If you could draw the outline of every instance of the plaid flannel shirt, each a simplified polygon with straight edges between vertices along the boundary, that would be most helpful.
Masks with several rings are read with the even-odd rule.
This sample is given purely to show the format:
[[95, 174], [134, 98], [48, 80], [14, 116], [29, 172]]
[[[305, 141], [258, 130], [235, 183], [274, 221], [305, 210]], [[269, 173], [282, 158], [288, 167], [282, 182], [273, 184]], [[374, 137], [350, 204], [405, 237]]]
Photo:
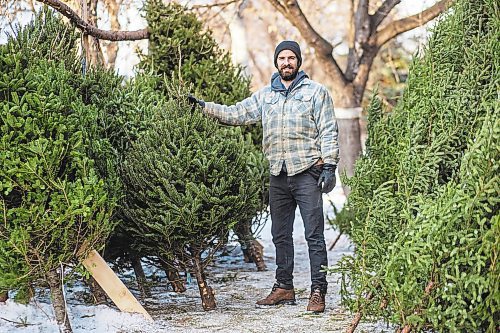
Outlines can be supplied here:
[[237, 125], [253, 124], [262, 120], [263, 130], [263, 150], [270, 164], [270, 171], [272, 175], [279, 175], [284, 161], [289, 177], [308, 169], [321, 158], [326, 163], [337, 165], [339, 160], [338, 129], [335, 118], [332, 98], [325, 87], [309, 79], [305, 78], [287, 94], [271, 90], [271, 86], [267, 86], [256, 92], [246, 99], [231, 106], [222, 105], [210, 102], [205, 102], [204, 113], [217, 119], [224, 124]]

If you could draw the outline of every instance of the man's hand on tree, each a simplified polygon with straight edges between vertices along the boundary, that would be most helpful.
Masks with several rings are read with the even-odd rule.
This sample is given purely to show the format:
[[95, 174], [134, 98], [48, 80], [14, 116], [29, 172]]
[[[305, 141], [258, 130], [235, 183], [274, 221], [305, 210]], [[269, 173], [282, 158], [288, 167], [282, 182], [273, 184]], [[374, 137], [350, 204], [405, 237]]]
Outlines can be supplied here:
[[194, 107], [200, 105], [203, 109], [205, 105], [205, 103], [203, 100], [199, 99], [198, 99], [192, 95], [189, 94], [187, 98], [189, 103]]
[[328, 193], [334, 189], [336, 182], [335, 169], [336, 171], [336, 165], [330, 164], [324, 164], [323, 166], [323, 170], [318, 180], [318, 187], [320, 187], [321, 192], [324, 193]]

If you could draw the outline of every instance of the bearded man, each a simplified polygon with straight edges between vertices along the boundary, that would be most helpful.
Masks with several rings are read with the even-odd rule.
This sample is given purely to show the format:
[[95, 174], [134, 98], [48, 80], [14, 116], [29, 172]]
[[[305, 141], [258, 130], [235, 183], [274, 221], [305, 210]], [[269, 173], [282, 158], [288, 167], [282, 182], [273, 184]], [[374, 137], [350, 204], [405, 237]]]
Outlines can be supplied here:
[[294, 258], [293, 229], [296, 207], [298, 206], [303, 220], [309, 255], [311, 278], [311, 290], [307, 310], [316, 313], [325, 312], [325, 295], [327, 291], [326, 273], [321, 268], [328, 265], [326, 246], [324, 236], [324, 222], [322, 194], [330, 192], [336, 184], [335, 171], [339, 160], [338, 129], [334, 113], [333, 102], [328, 90], [322, 85], [311, 80], [303, 71], [298, 71], [303, 61], [298, 42], [286, 40], [277, 45], [274, 54], [274, 63], [278, 71], [271, 76], [271, 84], [261, 89], [242, 101], [230, 106], [203, 101], [190, 95], [188, 99], [190, 103], [201, 106], [205, 114], [217, 119], [224, 124], [235, 125], [252, 124], [261, 121], [263, 128], [263, 149], [270, 166], [270, 188], [269, 197], [272, 226], [272, 236], [276, 251], [276, 280], [269, 295], [256, 303], [260, 308], [282, 304], [296, 304], [293, 280]]

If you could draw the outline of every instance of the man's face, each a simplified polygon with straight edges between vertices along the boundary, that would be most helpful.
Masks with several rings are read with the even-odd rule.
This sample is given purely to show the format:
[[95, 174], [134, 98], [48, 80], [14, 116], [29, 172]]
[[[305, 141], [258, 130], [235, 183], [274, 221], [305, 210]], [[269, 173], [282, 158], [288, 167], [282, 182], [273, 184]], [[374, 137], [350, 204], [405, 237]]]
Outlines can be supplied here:
[[297, 75], [298, 71], [298, 60], [295, 54], [290, 50], [282, 50], [278, 55], [277, 59], [278, 71], [281, 77], [285, 81], [293, 81]]

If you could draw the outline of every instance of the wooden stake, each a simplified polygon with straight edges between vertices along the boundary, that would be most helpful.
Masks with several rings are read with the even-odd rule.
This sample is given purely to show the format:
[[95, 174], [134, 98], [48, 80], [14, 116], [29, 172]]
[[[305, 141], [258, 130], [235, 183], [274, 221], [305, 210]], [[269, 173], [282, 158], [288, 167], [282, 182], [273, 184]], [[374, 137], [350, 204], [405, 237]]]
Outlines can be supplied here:
[[106, 293], [119, 309], [124, 312], [139, 313], [143, 314], [146, 319], [153, 321], [152, 317], [148, 313], [111, 269], [97, 251], [91, 250], [87, 257], [82, 262], [83, 264]]

